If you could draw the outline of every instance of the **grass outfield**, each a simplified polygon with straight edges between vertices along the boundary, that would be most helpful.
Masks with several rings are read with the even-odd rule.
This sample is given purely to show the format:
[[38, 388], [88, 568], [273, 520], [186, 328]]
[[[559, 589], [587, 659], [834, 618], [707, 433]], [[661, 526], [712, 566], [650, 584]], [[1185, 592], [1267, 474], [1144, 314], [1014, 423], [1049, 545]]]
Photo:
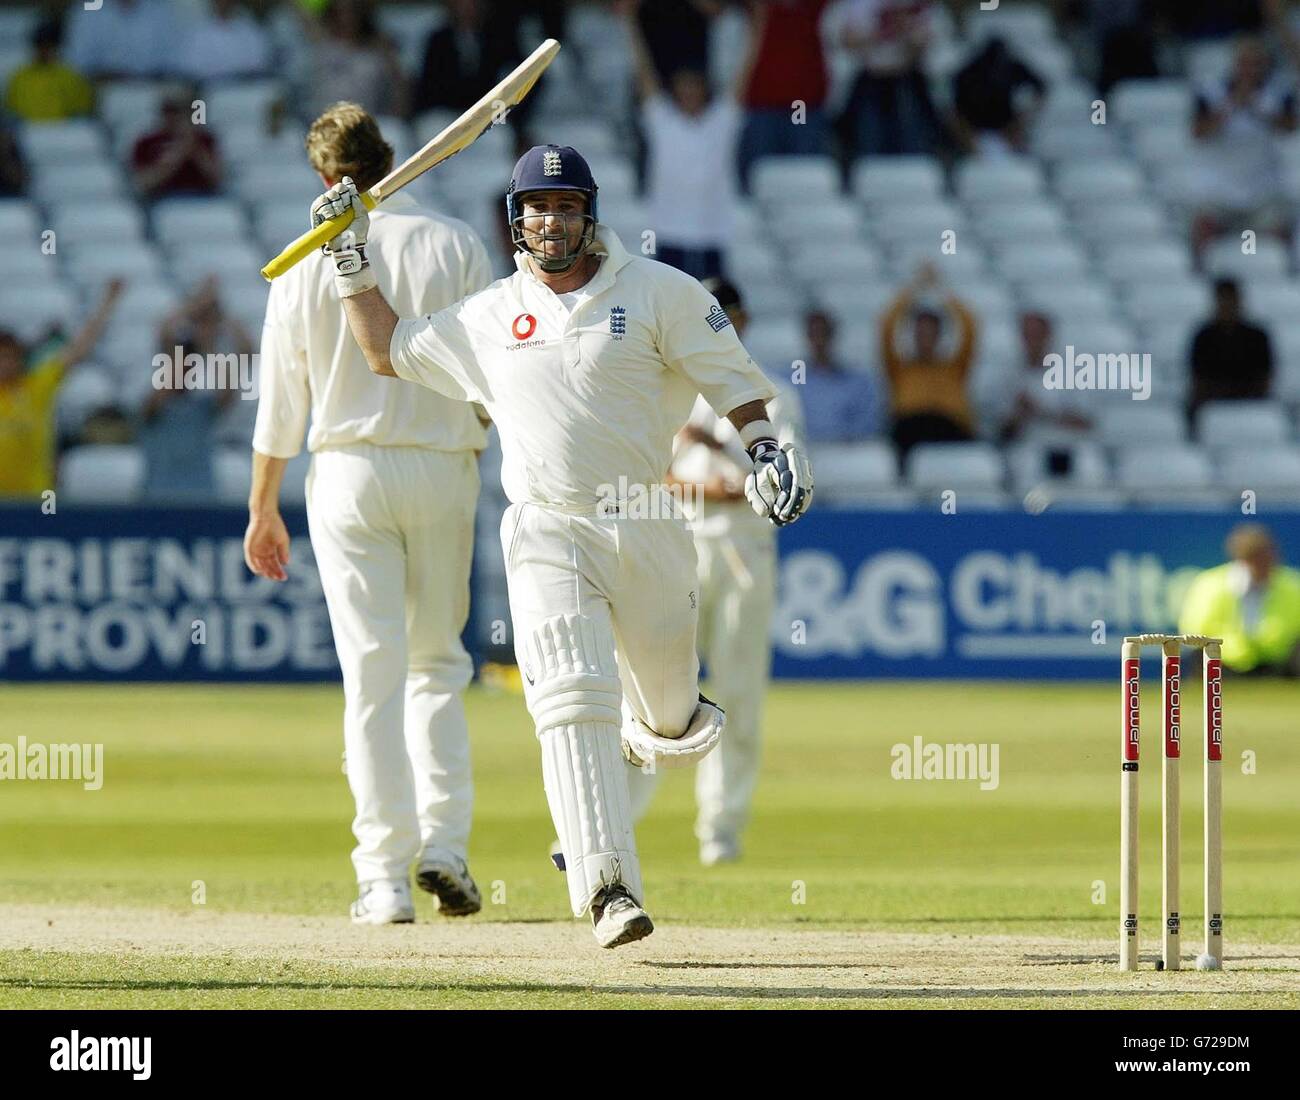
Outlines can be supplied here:
[[[1235, 681], [1225, 686], [1224, 846], [1227, 968], [1223, 974], [1117, 976], [1114, 966], [1118, 893], [1118, 690], [1111, 686], [902, 683], [781, 686], [769, 698], [765, 766], [743, 863], [709, 871], [696, 863], [690, 773], [668, 774], [639, 834], [650, 908], [661, 929], [642, 946], [600, 953], [586, 928], [569, 919], [563, 882], [545, 858], [552, 832], [541, 786], [538, 752], [520, 697], [475, 688], [468, 698], [478, 790], [470, 863], [486, 897], [483, 914], [452, 926], [421, 907], [421, 923], [409, 929], [353, 929], [343, 916], [352, 897], [350, 798], [340, 767], [340, 692], [328, 687], [57, 686], [0, 688], [0, 741], [104, 743], [104, 788], [90, 793], [74, 782], [0, 782], [0, 1006], [616, 1005], [1072, 1004], [1300, 1005], [1300, 955], [1299, 832], [1300, 739], [1294, 729], [1295, 687]], [[999, 746], [999, 786], [985, 792], [974, 782], [893, 780], [891, 747], [920, 735], [928, 742], [985, 742]], [[1189, 704], [1184, 767], [1183, 903], [1187, 958], [1201, 937], [1199, 709]], [[1142, 909], [1147, 954], [1155, 952], [1159, 894], [1158, 768], [1149, 762], [1144, 776]], [[1155, 684], [1147, 694], [1146, 757], [1157, 758]], [[1241, 753], [1254, 753], [1256, 774], [1243, 774]]]

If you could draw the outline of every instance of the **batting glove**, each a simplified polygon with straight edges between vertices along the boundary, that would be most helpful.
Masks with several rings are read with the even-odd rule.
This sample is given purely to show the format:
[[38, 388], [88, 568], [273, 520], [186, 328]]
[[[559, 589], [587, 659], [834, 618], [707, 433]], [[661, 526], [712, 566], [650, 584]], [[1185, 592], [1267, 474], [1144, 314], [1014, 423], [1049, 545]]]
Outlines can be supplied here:
[[783, 527], [796, 521], [808, 508], [812, 499], [814, 486], [811, 467], [807, 457], [789, 442], [779, 446], [775, 440], [763, 439], [755, 442], [747, 449], [755, 468], [746, 478], [745, 494], [756, 514], [767, 517], [775, 527]]
[[341, 297], [356, 295], [378, 285], [366, 255], [366, 244], [369, 227], [369, 214], [351, 177], [344, 176], [340, 181], [315, 200], [311, 208], [311, 220], [313, 228], [323, 222], [343, 217], [350, 211], [353, 217], [347, 228], [322, 246], [322, 252], [333, 259], [335, 266], [335, 284]]

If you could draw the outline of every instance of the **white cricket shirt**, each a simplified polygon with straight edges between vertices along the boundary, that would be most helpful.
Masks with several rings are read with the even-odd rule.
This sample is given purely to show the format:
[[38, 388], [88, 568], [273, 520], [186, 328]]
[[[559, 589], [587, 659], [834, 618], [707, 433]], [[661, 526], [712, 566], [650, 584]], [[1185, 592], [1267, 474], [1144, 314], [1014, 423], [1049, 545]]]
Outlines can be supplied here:
[[[372, 374], [350, 331], [333, 282], [333, 262], [317, 251], [271, 284], [261, 344], [259, 383], [260, 398], [252, 446], [271, 457], [290, 458], [299, 452], [310, 413], [310, 451], [359, 443], [453, 451], [483, 449], [487, 436], [472, 406], [424, 389], [415, 389]], [[485, 287], [492, 280], [488, 255], [478, 235], [464, 222], [422, 209], [408, 196], [398, 193], [372, 213], [367, 252], [380, 288], [396, 312], [407, 316], [437, 311]]]
[[776, 392], [744, 348], [717, 301], [694, 278], [648, 257], [630, 255], [612, 231], [600, 224], [593, 251], [604, 255], [599, 270], [585, 288], [589, 296], [570, 313], [549, 288], [533, 275], [523, 253], [516, 254], [517, 272], [452, 307], [419, 319], [399, 321], [390, 344], [390, 358], [396, 374], [456, 399], [483, 402], [499, 429], [502, 449], [502, 485], [510, 501], [586, 509], [608, 498], [622, 476], [630, 486], [661, 486], [670, 463], [673, 436], [685, 421], [698, 393], [722, 416], [752, 400], [769, 400]]

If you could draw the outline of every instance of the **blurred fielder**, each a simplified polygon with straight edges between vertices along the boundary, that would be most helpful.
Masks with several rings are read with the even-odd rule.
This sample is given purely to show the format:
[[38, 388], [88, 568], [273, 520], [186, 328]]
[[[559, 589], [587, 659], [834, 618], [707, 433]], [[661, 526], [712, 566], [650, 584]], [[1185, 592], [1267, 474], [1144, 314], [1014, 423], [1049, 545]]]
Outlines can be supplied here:
[[[709, 866], [738, 859], [759, 770], [762, 701], [767, 690], [771, 659], [771, 623], [775, 604], [777, 561], [775, 527], [756, 514], [745, 500], [744, 484], [750, 465], [743, 443], [729, 421], [720, 417], [700, 398], [677, 439], [669, 480], [693, 486], [695, 491], [683, 495], [697, 550], [699, 585], [698, 650], [706, 666], [711, 689], [727, 712], [727, 733], [714, 752], [700, 762], [696, 777], [697, 827], [701, 862]], [[794, 388], [774, 381], [778, 396], [766, 404], [779, 441], [803, 450], [802, 414]], [[742, 339], [749, 320], [737, 288], [722, 278], [709, 278], [702, 283], [728, 314]], [[628, 776], [635, 817], [639, 820], [654, 792], [658, 774], [637, 768]]]
[[[414, 860], [418, 885], [436, 896], [439, 912], [453, 917], [479, 911], [481, 898], [465, 863], [472, 807], [468, 732], [461, 694], [472, 676], [472, 662], [459, 640], [467, 619], [475, 510], [479, 486], [476, 455], [485, 445], [486, 433], [473, 406], [426, 390], [396, 387], [370, 375], [336, 302], [333, 262], [317, 253], [273, 282], [261, 347], [260, 401], [254, 438], [254, 472], [245, 548], [248, 567], [261, 576], [284, 580], [290, 543], [276, 503], [286, 461], [299, 452], [310, 413], [309, 448], [313, 455], [307, 490], [309, 526], [344, 680], [346, 773], [356, 802], [354, 866], [360, 888], [351, 919], [360, 924], [406, 923], [415, 919], [409, 877]], [[487, 285], [491, 277], [488, 257], [479, 238], [462, 222], [423, 211], [406, 195], [398, 194], [372, 216], [369, 273], [404, 313], [433, 312]], [[315, 120], [306, 142], [311, 163], [328, 187], [346, 175], [368, 187], [389, 172], [393, 154], [372, 117], [356, 105], [340, 103]]]
[[348, 321], [374, 372], [423, 384], [453, 399], [483, 402], [501, 432], [503, 487], [512, 503], [501, 526], [516, 649], [540, 745], [546, 794], [567, 867], [570, 904], [576, 917], [590, 910], [597, 942], [608, 948], [638, 940], [654, 930], [644, 902], [624, 760], [658, 766], [693, 764], [717, 744], [725, 721], [721, 710], [699, 695], [695, 634], [698, 597], [695, 552], [688, 528], [662, 483], [673, 439], [699, 392], [738, 429], [750, 457], [749, 499], [777, 524], [794, 522], [810, 502], [812, 477], [804, 455], [778, 443], [764, 404], [775, 392], [740, 344], [730, 318], [695, 279], [656, 261], [630, 254], [597, 217], [597, 189], [585, 160], [570, 147], [533, 147], [518, 161], [505, 199], [518, 272], [440, 312], [401, 321], [367, 256], [368, 217], [351, 180], [325, 194], [319, 211], [335, 218], [350, 209], [357, 220], [329, 244]]

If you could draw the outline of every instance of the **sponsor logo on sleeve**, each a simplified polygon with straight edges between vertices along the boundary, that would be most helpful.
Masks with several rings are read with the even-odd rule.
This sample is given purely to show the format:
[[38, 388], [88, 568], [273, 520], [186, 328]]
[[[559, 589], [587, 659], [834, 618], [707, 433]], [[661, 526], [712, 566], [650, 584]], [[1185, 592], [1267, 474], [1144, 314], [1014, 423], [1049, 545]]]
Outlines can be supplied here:
[[720, 332], [727, 327], [731, 325], [731, 320], [722, 307], [715, 303], [706, 316], [706, 321], [715, 332]]

